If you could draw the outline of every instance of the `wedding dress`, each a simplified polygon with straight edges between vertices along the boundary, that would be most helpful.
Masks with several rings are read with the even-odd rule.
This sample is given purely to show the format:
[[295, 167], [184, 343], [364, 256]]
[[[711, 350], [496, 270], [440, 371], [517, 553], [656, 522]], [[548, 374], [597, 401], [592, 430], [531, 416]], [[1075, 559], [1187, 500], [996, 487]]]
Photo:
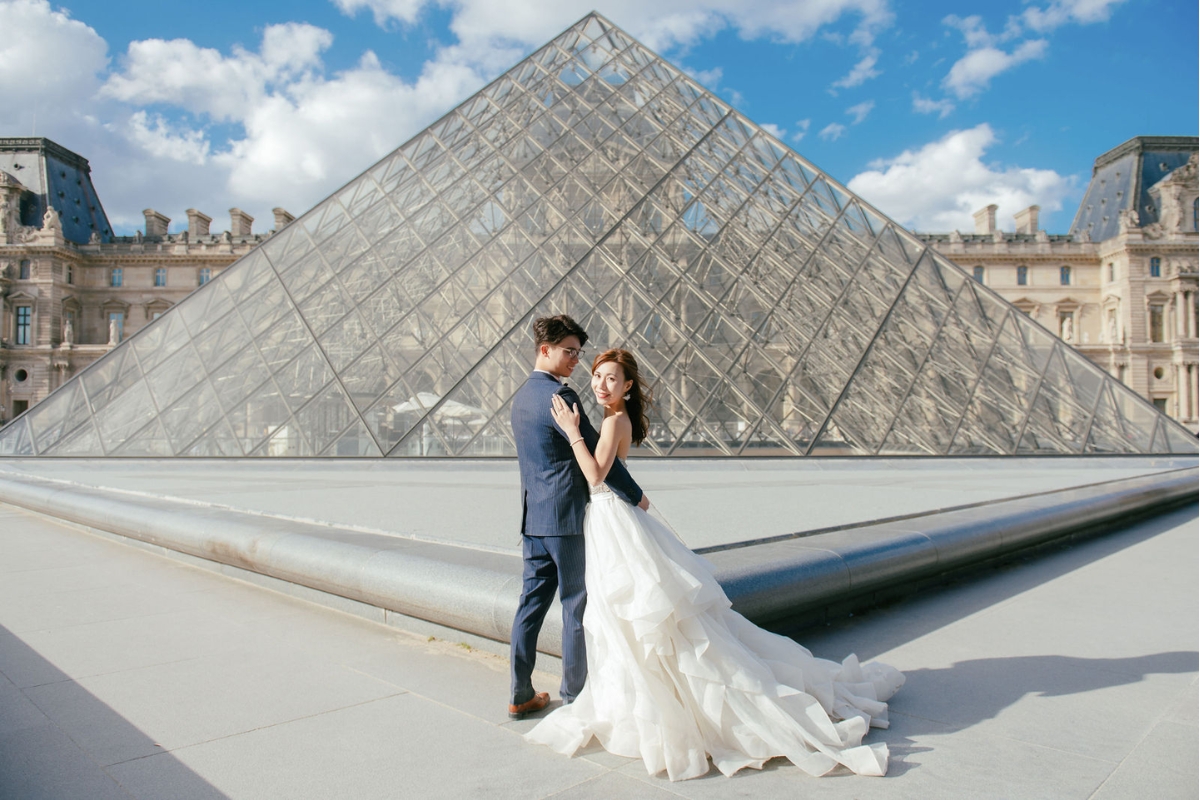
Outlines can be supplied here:
[[879, 662], [861, 665], [853, 654], [840, 663], [817, 658], [796, 642], [761, 629], [733, 610], [709, 563], [692, 552], [668, 527], [642, 510], [626, 503], [602, 486], [594, 488], [585, 523], [587, 605], [584, 620], [589, 678], [576, 700], [553, 711], [525, 736], [530, 740], [571, 756], [595, 737], [610, 753], [642, 759], [651, 776], [665, 770], [672, 781], [700, 777], [709, 771], [708, 758], [726, 776], [746, 767], [759, 768], [772, 757], [784, 756], [810, 775], [821, 776], [841, 764], [860, 775], [884, 775], [888, 760], [887, 744], [861, 744], [870, 726], [887, 727], [887, 701], [904, 682], [902, 673]]

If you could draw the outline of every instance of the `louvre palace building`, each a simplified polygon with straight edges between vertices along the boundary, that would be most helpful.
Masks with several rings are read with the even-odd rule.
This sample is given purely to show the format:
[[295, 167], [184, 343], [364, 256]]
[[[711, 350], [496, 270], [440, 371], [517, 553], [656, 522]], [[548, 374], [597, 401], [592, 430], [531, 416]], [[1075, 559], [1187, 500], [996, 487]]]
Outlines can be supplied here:
[[0, 138], [0, 422], [0, 454], [190, 456], [512, 456], [507, 403], [532, 366], [529, 321], [544, 313], [571, 313], [592, 333], [591, 352], [617, 345], [634, 351], [654, 386], [656, 402], [644, 454], [681, 456], [1194, 452], [1197, 421], [1197, 138], [1139, 136], [1100, 156], [1069, 232], [1051, 235], [1039, 228], [1036, 205], [1016, 215], [1016, 233], [1001, 231], [993, 205], [977, 212], [973, 232], [914, 233], [901, 228], [605, 19], [592, 13], [296, 220], [278, 207], [269, 229], [255, 233], [251, 216], [231, 208], [228, 229], [216, 233], [211, 216], [191, 208], [185, 224], [147, 208], [144, 231], [114, 236], [84, 158], [44, 138]]

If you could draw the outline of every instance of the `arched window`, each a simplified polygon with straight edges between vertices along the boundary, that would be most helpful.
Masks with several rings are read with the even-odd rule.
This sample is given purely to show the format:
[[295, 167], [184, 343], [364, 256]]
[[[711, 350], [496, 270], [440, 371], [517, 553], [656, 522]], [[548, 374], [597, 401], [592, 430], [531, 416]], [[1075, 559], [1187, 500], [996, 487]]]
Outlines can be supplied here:
[[155, 287], [166, 287], [166, 268], [160, 267], [155, 269], [154, 284]]
[[1154, 277], [1156, 278], [1161, 277], [1161, 258], [1157, 257], [1150, 257], [1150, 277]]
[[110, 287], [121, 287], [123, 284], [123, 269], [119, 267], [115, 267], [111, 269], [110, 276]]
[[1028, 270], [1026, 266], [1017, 266], [1017, 285], [1024, 286], [1028, 284]]
[[975, 266], [973, 269], [973, 277], [976, 282], [983, 284], [985, 275], [983, 266]]
[[21, 260], [19, 266], [19, 279], [24, 280], [29, 280], [31, 276], [31, 262], [28, 260]]
[[1062, 266], [1060, 269], [1060, 285], [1067, 286], [1071, 285], [1071, 268], [1068, 266]]

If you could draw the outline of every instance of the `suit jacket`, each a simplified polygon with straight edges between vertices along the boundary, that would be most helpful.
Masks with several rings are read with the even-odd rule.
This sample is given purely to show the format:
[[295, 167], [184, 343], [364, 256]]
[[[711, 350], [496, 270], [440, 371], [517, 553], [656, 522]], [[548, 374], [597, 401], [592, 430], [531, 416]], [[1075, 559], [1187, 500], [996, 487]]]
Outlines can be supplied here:
[[[584, 413], [577, 393], [547, 373], [534, 371], [513, 399], [511, 417], [517, 446], [521, 480], [522, 504], [522, 533], [531, 536], [565, 536], [582, 534], [584, 517], [590, 497], [587, 481], [574, 456], [566, 434], [555, 423], [551, 413], [551, 397], [559, 393], [569, 406], [580, 406], [580, 431], [589, 450], [594, 452], [599, 436]], [[642, 491], [619, 460], [615, 460], [605, 480], [611, 491], [635, 506], [641, 500]]]

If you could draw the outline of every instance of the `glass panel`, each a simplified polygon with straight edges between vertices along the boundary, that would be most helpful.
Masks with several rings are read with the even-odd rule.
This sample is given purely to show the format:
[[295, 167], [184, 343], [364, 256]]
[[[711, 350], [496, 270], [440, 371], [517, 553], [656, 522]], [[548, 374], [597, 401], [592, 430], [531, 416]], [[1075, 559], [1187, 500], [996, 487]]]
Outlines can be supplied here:
[[110, 401], [142, 377], [132, 349], [127, 345], [115, 349], [112, 353], [84, 372], [81, 379], [94, 413], [106, 407]]
[[267, 437], [288, 426], [290, 419], [287, 406], [275, 385], [269, 381], [257, 391], [231, 408], [227, 405], [226, 417], [229, 421], [235, 436], [239, 441], [243, 450], [249, 454]]
[[257, 387], [265, 383], [270, 375], [267, 366], [254, 348], [246, 348], [213, 371], [210, 376], [211, 383], [217, 393], [221, 405], [227, 411], [233, 408]]
[[244, 455], [241, 447], [228, 422], [222, 419], [210, 430], [203, 435], [181, 455], [196, 457], [239, 457]]
[[146, 382], [150, 389], [157, 407], [163, 409], [169, 406], [179, 397], [203, 380], [204, 371], [199, 358], [191, 347], [186, 347], [178, 351], [146, 376]]
[[321, 455], [339, 457], [382, 457], [382, 453], [361, 421], [355, 421], [351, 427], [326, 449]]
[[14, 424], [6, 427], [0, 434], [0, 456], [24, 456], [33, 455], [32, 441], [29, 430], [27, 418], [22, 418]]
[[149, 391], [144, 382], [139, 381], [121, 395], [117, 402], [111, 403], [95, 414], [95, 421], [106, 451], [112, 452], [134, 433], [142, 428], [155, 414]]
[[339, 385], [335, 382], [330, 385], [295, 415], [296, 421], [315, 454], [321, 452], [355, 421], [359, 421], [359, 417]]
[[295, 411], [305, 404], [333, 379], [333, 374], [318, 348], [314, 346], [308, 349], [276, 374], [275, 380], [290, 408]]
[[[47, 454], [61, 438], [90, 416], [82, 389], [78, 381], [72, 381], [33, 407], [25, 416], [36, 443], [38, 454]], [[15, 435], [6, 431], [0, 435], [0, 443]]]
[[149, 371], [187, 342], [189, 335], [179, 314], [166, 314], [162, 319], [151, 323], [132, 340], [131, 344], [136, 351], [144, 370]]
[[95, 428], [92, 422], [89, 418], [85, 423], [64, 438], [54, 449], [53, 455], [60, 456], [90, 456], [97, 457], [105, 455]]
[[162, 412], [161, 417], [168, 436], [176, 449], [182, 451], [204, 431], [222, 417], [222, 409], [217, 400], [215, 392], [207, 382], [203, 382], [192, 391], [178, 400], [174, 405]]
[[156, 418], [140, 431], [125, 439], [121, 445], [112, 451], [110, 455], [126, 457], [161, 457], [174, 455], [161, 424]]

